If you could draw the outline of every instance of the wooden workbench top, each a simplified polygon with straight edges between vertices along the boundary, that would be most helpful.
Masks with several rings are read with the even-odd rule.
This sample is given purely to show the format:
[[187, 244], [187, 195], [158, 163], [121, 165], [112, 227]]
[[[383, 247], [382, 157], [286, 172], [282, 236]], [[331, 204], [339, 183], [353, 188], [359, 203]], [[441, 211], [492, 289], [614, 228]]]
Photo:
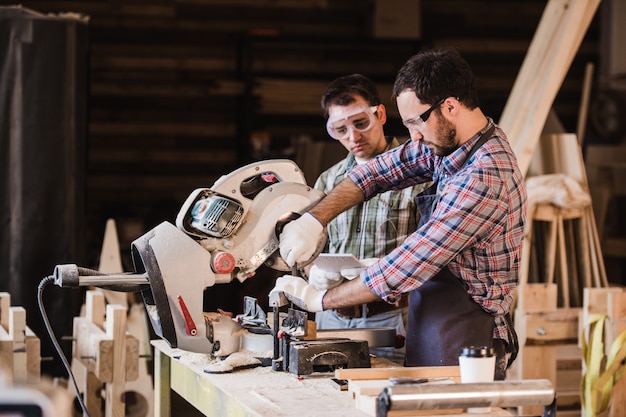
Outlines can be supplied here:
[[201, 357], [196, 354], [190, 356], [188, 352], [170, 348], [166, 342], [160, 340], [152, 342], [154, 348], [171, 359], [170, 387], [207, 416], [269, 416], [276, 417], [287, 416], [310, 417], [342, 416], [351, 417], [367, 417], [368, 414], [355, 408], [354, 402], [349, 392], [339, 390], [331, 385], [330, 376], [320, 376], [298, 377], [287, 372], [274, 371], [269, 367], [260, 367], [245, 369], [223, 374], [210, 374], [203, 372], [209, 362], [203, 362]]
[[[207, 416], [283, 417], [291, 416], [304, 417], [372, 417], [374, 414], [358, 409], [352, 391], [340, 391], [330, 381], [333, 376], [327, 374], [299, 377], [287, 372], [274, 371], [269, 367], [259, 367], [235, 371], [231, 373], [213, 374], [204, 372], [209, 362], [208, 356], [170, 348], [164, 340], [156, 340], [151, 342], [155, 349], [155, 379], [161, 386], [165, 385], [169, 395], [169, 388], [175, 391], [195, 407]], [[494, 409], [490, 416], [510, 416], [511, 414], [500, 409]], [[157, 416], [161, 417], [170, 415], [170, 409], [165, 412], [157, 406]], [[476, 416], [476, 414], [447, 414], [447, 417]], [[439, 410], [435, 414], [439, 416], [446, 410]], [[430, 415], [422, 411], [419, 416]], [[177, 415], [173, 409], [171, 415]]]

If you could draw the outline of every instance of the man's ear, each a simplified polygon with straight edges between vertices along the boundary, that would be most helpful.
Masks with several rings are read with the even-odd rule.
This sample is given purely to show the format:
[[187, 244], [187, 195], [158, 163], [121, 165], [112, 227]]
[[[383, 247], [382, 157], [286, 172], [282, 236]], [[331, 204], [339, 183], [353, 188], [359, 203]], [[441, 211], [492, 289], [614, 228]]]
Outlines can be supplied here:
[[441, 110], [451, 115], [455, 114], [459, 110], [461, 106], [461, 102], [455, 97], [448, 97], [444, 102], [441, 107]]
[[383, 104], [379, 104], [377, 112], [378, 117], [382, 125], [383, 123], [383, 126], [386, 122], [387, 118], [386, 108]]

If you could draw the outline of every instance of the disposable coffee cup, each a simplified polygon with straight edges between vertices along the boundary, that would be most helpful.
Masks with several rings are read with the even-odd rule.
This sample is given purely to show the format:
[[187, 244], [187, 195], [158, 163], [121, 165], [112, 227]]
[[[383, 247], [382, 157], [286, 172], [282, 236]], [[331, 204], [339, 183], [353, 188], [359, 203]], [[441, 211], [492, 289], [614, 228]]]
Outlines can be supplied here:
[[[496, 356], [492, 347], [484, 346], [468, 346], [462, 348], [459, 358], [459, 362], [461, 378], [461, 383], [486, 382], [494, 382]], [[467, 410], [468, 413], [489, 413], [492, 407], [474, 407]]]

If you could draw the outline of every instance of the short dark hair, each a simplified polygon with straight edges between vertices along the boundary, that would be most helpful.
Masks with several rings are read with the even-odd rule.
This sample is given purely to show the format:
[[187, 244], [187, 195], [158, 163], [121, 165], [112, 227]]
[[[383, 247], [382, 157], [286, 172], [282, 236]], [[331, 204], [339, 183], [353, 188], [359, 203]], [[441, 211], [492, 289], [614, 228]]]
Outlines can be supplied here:
[[328, 117], [328, 108], [332, 105], [348, 105], [356, 101], [355, 96], [360, 96], [372, 106], [379, 105], [381, 101], [380, 96], [375, 84], [368, 78], [360, 74], [352, 74], [339, 77], [334, 80], [329, 84], [324, 93], [321, 100], [321, 104], [325, 117]]
[[454, 48], [440, 48], [421, 51], [413, 56], [402, 66], [397, 75], [393, 88], [393, 98], [397, 98], [400, 93], [407, 89], [413, 90], [420, 101], [425, 104], [433, 104], [442, 99], [449, 97], [455, 97], [467, 107], [473, 109], [479, 106], [474, 75], [469, 65]]

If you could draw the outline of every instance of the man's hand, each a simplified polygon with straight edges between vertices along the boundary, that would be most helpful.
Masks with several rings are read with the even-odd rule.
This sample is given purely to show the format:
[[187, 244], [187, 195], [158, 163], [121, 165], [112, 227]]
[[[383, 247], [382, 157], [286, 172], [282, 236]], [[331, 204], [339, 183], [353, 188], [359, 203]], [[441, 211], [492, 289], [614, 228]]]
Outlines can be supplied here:
[[288, 223], [284, 227], [280, 237], [279, 250], [281, 256], [289, 266], [293, 267], [298, 262], [304, 262], [309, 260], [315, 252], [318, 244], [323, 238], [324, 226], [313, 216], [307, 212], [299, 218]]
[[312, 285], [307, 283], [303, 278], [290, 275], [286, 275], [277, 279], [275, 286], [271, 291], [269, 295], [269, 302], [270, 306], [281, 306], [285, 304], [284, 297], [301, 308], [310, 312], [318, 312], [323, 310], [322, 300], [327, 290], [318, 290]]
[[327, 290], [335, 287], [343, 281], [344, 277], [338, 272], [325, 270], [318, 267], [314, 264], [311, 268], [308, 275], [309, 277], [309, 283], [313, 285], [316, 289], [321, 290]]

